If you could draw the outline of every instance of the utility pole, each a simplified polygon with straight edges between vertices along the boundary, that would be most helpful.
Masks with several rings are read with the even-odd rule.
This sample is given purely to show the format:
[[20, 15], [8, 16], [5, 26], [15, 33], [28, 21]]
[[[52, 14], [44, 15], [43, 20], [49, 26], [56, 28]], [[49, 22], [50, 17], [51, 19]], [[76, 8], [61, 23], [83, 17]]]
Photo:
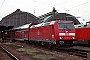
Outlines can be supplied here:
[[54, 20], [55, 16], [56, 10], [54, 6], [52, 12], [53, 18]]

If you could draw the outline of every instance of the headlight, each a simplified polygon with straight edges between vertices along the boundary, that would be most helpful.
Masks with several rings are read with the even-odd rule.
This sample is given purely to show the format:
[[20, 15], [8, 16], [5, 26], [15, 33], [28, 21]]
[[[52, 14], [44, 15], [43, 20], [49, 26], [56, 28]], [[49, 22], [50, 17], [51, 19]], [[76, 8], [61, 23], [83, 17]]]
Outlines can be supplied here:
[[52, 35], [52, 38], [54, 38], [54, 35]]
[[75, 33], [69, 33], [70, 36], [75, 36]]
[[75, 39], [75, 37], [71, 37], [74, 39]]
[[61, 36], [60, 39], [62, 39]]

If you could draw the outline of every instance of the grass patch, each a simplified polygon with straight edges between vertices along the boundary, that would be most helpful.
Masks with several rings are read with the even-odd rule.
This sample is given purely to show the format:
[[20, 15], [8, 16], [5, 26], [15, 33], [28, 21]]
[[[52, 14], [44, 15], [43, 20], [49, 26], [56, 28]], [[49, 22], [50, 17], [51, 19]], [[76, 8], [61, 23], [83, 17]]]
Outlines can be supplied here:
[[15, 50], [22, 51], [26, 51], [26, 49], [24, 48], [20, 48]]
[[52, 54], [50, 54], [43, 52], [36, 50], [38, 49], [32, 48], [20, 48], [16, 50], [21, 51], [22, 51], [28, 54], [32, 55], [33, 58], [44, 60], [53, 59], [56, 57]]
[[33, 54], [34, 56], [34, 52], [40, 52], [35, 49], [27, 49], [26, 53], [29, 54]]
[[20, 46], [22, 45], [18, 45], [16, 46]]
[[28, 54], [33, 54], [35, 52], [39, 52], [37, 50], [32, 48], [33, 49], [25, 48], [21, 48], [17, 49], [19, 51], [23, 51], [27, 53]]
[[25, 47], [21, 45], [16, 45], [19, 47], [23, 47], [21, 48]]
[[9, 42], [5, 42], [2, 44], [12, 44]]
[[37, 58], [38, 58], [42, 60], [46, 60], [54, 58], [54, 56], [50, 54], [46, 55], [48, 54], [37, 54], [32, 57]]

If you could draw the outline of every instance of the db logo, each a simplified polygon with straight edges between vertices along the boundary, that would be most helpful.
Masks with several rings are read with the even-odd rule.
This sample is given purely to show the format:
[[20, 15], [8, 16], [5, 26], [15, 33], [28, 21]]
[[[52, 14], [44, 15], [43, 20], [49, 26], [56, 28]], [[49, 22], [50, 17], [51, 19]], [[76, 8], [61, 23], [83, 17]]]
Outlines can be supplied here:
[[69, 35], [69, 33], [65, 33], [65, 35]]

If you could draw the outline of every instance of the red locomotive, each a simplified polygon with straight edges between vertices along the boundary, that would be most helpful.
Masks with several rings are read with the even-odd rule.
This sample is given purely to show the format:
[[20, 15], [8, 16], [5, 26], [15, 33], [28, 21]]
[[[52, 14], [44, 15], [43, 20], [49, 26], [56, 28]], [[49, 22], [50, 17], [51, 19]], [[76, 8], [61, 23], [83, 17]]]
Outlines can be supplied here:
[[23, 27], [19, 27], [12, 30], [15, 30], [15, 40], [23, 41], [34, 42], [38, 42], [40, 44], [45, 45], [49, 45], [47, 44], [52, 45], [61, 45], [59, 46], [64, 45], [72, 45], [75, 40], [75, 30], [73, 21], [67, 21], [55, 20], [57, 21], [53, 21], [39, 24], [35, 25], [30, 24], [27, 26], [28, 25], [23, 25], [26, 27], [21, 28]]
[[72, 21], [50, 21], [52, 22], [43, 23], [36, 25], [32, 25], [30, 28], [30, 33], [29, 34], [31, 35], [29, 40], [38, 41], [39, 41], [43, 44], [47, 43], [52, 44], [66, 45], [64, 44], [68, 45], [66, 44], [72, 44], [72, 43], [75, 39], [75, 31], [74, 26]]

